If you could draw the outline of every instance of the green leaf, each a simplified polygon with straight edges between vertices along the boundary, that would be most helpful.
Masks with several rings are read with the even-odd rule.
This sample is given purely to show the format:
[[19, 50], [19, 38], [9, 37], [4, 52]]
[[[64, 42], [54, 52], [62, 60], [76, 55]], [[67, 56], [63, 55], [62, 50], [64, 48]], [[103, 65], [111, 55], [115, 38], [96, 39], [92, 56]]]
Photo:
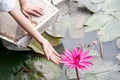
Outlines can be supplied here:
[[118, 19], [119, 21], [120, 19], [120, 12], [110, 12], [109, 14]]
[[104, 28], [104, 26], [107, 22], [113, 18], [112, 16], [107, 14], [102, 13], [100, 14], [95, 14], [90, 17], [84, 24], [86, 26], [85, 29], [86, 32], [92, 32], [90, 31], [100, 30], [103, 26]]
[[25, 66], [23, 64], [25, 60], [27, 60], [29, 58], [30, 54], [24, 52], [20, 53], [22, 52], [17, 52], [11, 51], [7, 50], [9, 51], [0, 52], [0, 65], [3, 65], [1, 66], [0, 67], [0, 71], [8, 71], [13, 72], [13, 73], [17, 71], [22, 67]]
[[60, 42], [61, 38], [59, 37], [54, 37], [50, 35], [45, 32], [42, 34], [43, 36], [44, 37], [50, 42], [52, 46], [58, 46], [56, 45], [60, 44]]
[[28, 74], [28, 78], [31, 80], [34, 80], [29, 78], [31, 77], [34, 78], [36, 80], [41, 79], [45, 80], [43, 79], [48, 80], [58, 80], [58, 79], [60, 75], [60, 71], [61, 73], [60, 67], [56, 65], [50, 61], [49, 62], [46, 58], [42, 57], [35, 57], [31, 59], [30, 58], [27, 62], [26, 60], [26, 65], [32, 69], [34, 71], [32, 73]]
[[104, 25], [103, 29], [102, 27], [101, 29], [98, 33], [98, 38], [99, 36], [100, 41], [106, 42], [111, 41], [119, 37], [120, 35], [120, 21], [117, 19], [115, 18], [113, 19]]
[[[50, 35], [45, 32], [42, 34], [43, 36], [44, 37], [50, 42], [52, 46], [56, 46], [60, 43], [60, 39], [62, 39], [58, 37], [54, 37]], [[31, 43], [32, 44], [27, 45], [34, 50], [36, 52], [42, 54], [44, 54], [42, 47], [34, 38]]]
[[[0, 71], [0, 80], [15, 80], [15, 77], [11, 71]], [[1, 64], [1, 66], [2, 66], [2, 65]]]
[[[18, 72], [15, 78], [15, 80], [23, 80], [24, 74], [24, 72]], [[24, 79], [26, 80], [25, 77]]]
[[98, 12], [101, 8], [103, 3], [95, 4], [93, 3], [89, 0], [80, 0], [80, 3], [84, 4], [91, 12]]
[[106, 12], [116, 11], [120, 11], [120, 0], [106, 0], [104, 4], [103, 2], [102, 10]]
[[0, 54], [0, 66], [1, 64], [0, 69], [0, 80], [14, 80], [15, 76], [14, 73], [18, 72], [24, 65], [24, 63], [27, 59], [31, 57], [31, 56], [30, 52], [18, 51], [20, 52], [16, 51], [12, 51], [5, 48], [4, 47], [1, 43], [0, 41], [0, 49], [1, 47]]
[[96, 78], [96, 74], [91, 74], [93, 73], [89, 74], [91, 73], [87, 74], [85, 74], [85, 80], [99, 80]]

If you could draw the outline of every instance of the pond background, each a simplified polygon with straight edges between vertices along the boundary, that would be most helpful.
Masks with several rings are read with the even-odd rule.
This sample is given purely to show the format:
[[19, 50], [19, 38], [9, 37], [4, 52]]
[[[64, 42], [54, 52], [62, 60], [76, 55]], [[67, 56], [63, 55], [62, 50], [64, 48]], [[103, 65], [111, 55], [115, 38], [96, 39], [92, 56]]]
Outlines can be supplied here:
[[[80, 9], [82, 8], [77, 9], [79, 8], [76, 9], [77, 5], [74, 5], [77, 3], [73, 2], [69, 3], [70, 2], [66, 2], [67, 6], [63, 3], [62, 3], [56, 7], [60, 8], [61, 7], [65, 10], [60, 10], [64, 12], [63, 14], [62, 12], [62, 19], [64, 23], [60, 23], [64, 25], [57, 26], [58, 28], [62, 26], [62, 28], [61, 33], [63, 30], [63, 34], [61, 36], [65, 35], [62, 37], [59, 45], [57, 46], [55, 46], [56, 51], [58, 51], [58, 53], [63, 53], [63, 52], [66, 48], [72, 50], [73, 50], [74, 47], [83, 44], [88, 44], [97, 39], [97, 33], [95, 32], [84, 33], [80, 32], [81, 30], [81, 26], [76, 28], [80, 31], [75, 30], [74, 32], [75, 27], [73, 26], [77, 23], [75, 22], [78, 20], [81, 20], [77, 22], [81, 22], [79, 23], [82, 24], [81, 21], [82, 23], [84, 19], [91, 15], [91, 14], [88, 10], [86, 13], [86, 8]], [[13, 77], [15, 75], [12, 75], [17, 73], [15, 72], [21, 69], [21, 67], [25, 67], [24, 62], [25, 61], [35, 55], [37, 54], [33, 51], [13, 51], [6, 49], [0, 42], [0, 53], [2, 53], [0, 57], [0, 72], [1, 72], [0, 74], [1, 79], [2, 80], [8, 80], [4, 78], [11, 77], [10, 79], [12, 80]], [[120, 53], [120, 49], [117, 48], [115, 40], [108, 42], [103, 42], [104, 60], [106, 61], [110, 61], [115, 63], [116, 61], [116, 56]], [[62, 68], [60, 75], [59, 80], [68, 80], [68, 77], [66, 75], [66, 71], [67, 67], [63, 65], [61, 66], [60, 64], [61, 70]], [[98, 52], [100, 51], [99, 46], [96, 46], [95, 49], [99, 51]], [[77, 18], [79, 17], [74, 16], [79, 14], [80, 19]], [[19, 60], [15, 62], [17, 63], [11, 63], [16, 60]], [[56, 33], [60, 31], [57, 28]], [[77, 38], [73, 38], [76, 36], [77, 36]], [[80, 17], [80, 16], [84, 16], [85, 17]], [[65, 6], [61, 6], [61, 4], [63, 5]], [[55, 32], [53, 35], [55, 36]], [[49, 33], [51, 32], [46, 31]], [[14, 56], [14, 57], [11, 56], [15, 55]], [[5, 73], [3, 74], [1, 74], [1, 73]], [[10, 73], [12, 74], [7, 74]], [[67, 0], [69, 1], [71, 0]], [[82, 38], [81, 36], [82, 34]], [[8, 71], [5, 71], [6, 70]]]

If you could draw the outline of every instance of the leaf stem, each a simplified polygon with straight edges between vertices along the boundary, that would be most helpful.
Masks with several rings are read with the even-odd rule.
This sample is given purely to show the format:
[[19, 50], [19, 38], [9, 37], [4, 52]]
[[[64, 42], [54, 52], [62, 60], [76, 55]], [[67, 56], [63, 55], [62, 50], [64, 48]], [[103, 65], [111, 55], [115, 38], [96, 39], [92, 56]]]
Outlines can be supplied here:
[[77, 80], [80, 80], [79, 73], [78, 74], [78, 70], [79, 69], [75, 68], [76, 70]]
[[54, 6], [53, 0], [51, 0], [51, 4], [53, 4]]
[[103, 46], [101, 41], [99, 41], [100, 49], [100, 56], [102, 60], [103, 58]]

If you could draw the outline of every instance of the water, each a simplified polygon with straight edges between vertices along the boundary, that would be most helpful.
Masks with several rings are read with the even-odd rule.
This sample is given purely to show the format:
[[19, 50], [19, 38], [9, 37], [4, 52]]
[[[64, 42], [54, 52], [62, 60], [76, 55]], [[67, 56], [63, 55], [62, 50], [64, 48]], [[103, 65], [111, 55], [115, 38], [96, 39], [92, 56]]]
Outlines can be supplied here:
[[[65, 36], [61, 41], [63, 47], [66, 48], [73, 50], [73, 48], [77, 45], [82, 43], [83, 44], [87, 44], [91, 42], [92, 41], [96, 40], [97, 37], [96, 32], [86, 33], [87, 34], [83, 37], [85, 38], [81, 38], [73, 39], [70, 37], [68, 31], [66, 34], [66, 38]], [[103, 54], [104, 52], [103, 56], [105, 61], [110, 61], [115, 62], [116, 58], [116, 55], [120, 53], [120, 51], [115, 44], [115, 41], [111, 41], [111, 42], [102, 43], [103, 45]], [[66, 75], [66, 72], [67, 68], [68, 67], [64, 66], [63, 65], [62, 70], [61, 76], [59, 80], [68, 80], [68, 78]], [[96, 46], [95, 49], [97, 49], [99, 52], [99, 46]], [[70, 80], [77, 80], [75, 79], [69, 79]]]
[[[97, 36], [96, 37], [96, 32], [86, 33], [87, 34], [83, 37], [85, 38], [80, 38], [74, 39], [70, 37], [68, 32], [67, 32], [65, 37], [61, 39], [61, 44], [55, 47], [55, 48], [58, 52], [59, 53], [63, 53], [63, 51], [67, 48], [72, 50], [75, 46], [82, 43], [83, 44], [87, 44], [91, 42], [92, 41], [96, 40]], [[109, 61], [113, 61], [114, 63], [116, 58], [115, 57], [119, 52], [120, 54], [120, 50], [116, 47], [115, 42], [116, 41], [110, 41], [112, 42], [103, 43], [104, 56], [104, 60]], [[64, 66], [61, 66], [62, 70], [61, 76], [60, 76], [59, 80], [68, 80], [68, 76], [67, 78], [66, 74], [66, 71], [68, 67]], [[16, 54], [14, 53], [23, 53], [24, 51], [21, 52], [17, 51], [12, 51], [8, 50], [8, 52], [12, 54], [12, 53]], [[1, 45], [0, 46], [1, 52], [2, 50], [5, 51], [8, 49], [5, 49], [3, 45], [0, 43]], [[96, 46], [96, 49], [99, 50], [99, 46]], [[33, 53], [30, 51], [28, 52], [26, 53]], [[75, 79], [69, 79], [70, 80], [77, 80]]]
[[[63, 51], [67, 48], [71, 50], [73, 50], [74, 47], [80, 44], [88, 44], [93, 41], [97, 39], [97, 37], [96, 32], [86, 33], [85, 32], [85, 36], [82, 38], [71, 38], [71, 36], [70, 36], [68, 31], [67, 30], [66, 35], [65, 37], [61, 39], [61, 44], [55, 47], [55, 49], [56, 49], [58, 53], [63, 53]], [[112, 42], [103, 43], [104, 60], [106, 61], [110, 61], [115, 62], [115, 58], [116, 60], [115, 56], [119, 53], [120, 53], [120, 50], [116, 47], [115, 42], [116, 41], [110, 41]], [[60, 80], [68, 80], [68, 77], [66, 75], [66, 71], [68, 67], [61, 65], [62, 70], [61, 75], [59, 79]], [[16, 54], [15, 53], [19, 54], [20, 53], [20, 54], [24, 52], [23, 50], [22, 52], [20, 51], [21, 52], [17, 51], [12, 51], [5, 49], [1, 43], [0, 44], [0, 51], [4, 51], [2, 52], [5, 53], [7, 51], [12, 54], [12, 53]], [[96, 46], [95, 49], [99, 51], [100, 51], [99, 48], [99, 46]], [[71, 13], [78, 14], [72, 11], [70, 12], [69, 13], [73, 14]], [[79, 36], [81, 34], [75, 34]], [[31, 52], [26, 52], [29, 53], [34, 53], [30, 51]], [[77, 80], [75, 79], [69, 79], [72, 80]], [[75, 16], [73, 15], [72, 15], [73, 17]], [[74, 6], [73, 7], [77, 7], [75, 6]], [[71, 8], [73, 9], [75, 8]], [[83, 18], [84, 20], [84, 17]]]

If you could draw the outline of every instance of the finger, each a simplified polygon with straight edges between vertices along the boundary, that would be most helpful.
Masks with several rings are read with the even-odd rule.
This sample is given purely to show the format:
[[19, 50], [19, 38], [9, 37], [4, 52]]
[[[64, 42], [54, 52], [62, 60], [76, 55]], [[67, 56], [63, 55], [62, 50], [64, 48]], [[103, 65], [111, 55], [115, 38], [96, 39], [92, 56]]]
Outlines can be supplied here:
[[58, 57], [62, 57], [56, 52], [53, 48], [53, 51]]
[[29, 14], [24, 11], [22, 11], [24, 15], [28, 18], [29, 18]]
[[41, 15], [37, 13], [34, 11], [30, 10], [29, 12], [28, 10], [28, 13], [34, 16], [40, 17]]
[[56, 51], [54, 52], [57, 57], [61, 58], [61, 57]]
[[55, 54], [49, 57], [52, 59], [55, 59], [55, 61], [60, 62], [61, 62], [61, 58], [57, 56]]
[[59, 58], [55, 53], [54, 57], [58, 60], [61, 61], [62, 60], [60, 56]]
[[53, 56], [54, 57], [50, 57], [50, 58], [54, 63], [59, 64], [59, 61]]
[[42, 9], [37, 7], [32, 9], [34, 10], [33, 11], [41, 15], [45, 14], [44, 13]]
[[47, 50], [44, 51], [44, 52], [48, 60], [50, 60], [50, 57]]

